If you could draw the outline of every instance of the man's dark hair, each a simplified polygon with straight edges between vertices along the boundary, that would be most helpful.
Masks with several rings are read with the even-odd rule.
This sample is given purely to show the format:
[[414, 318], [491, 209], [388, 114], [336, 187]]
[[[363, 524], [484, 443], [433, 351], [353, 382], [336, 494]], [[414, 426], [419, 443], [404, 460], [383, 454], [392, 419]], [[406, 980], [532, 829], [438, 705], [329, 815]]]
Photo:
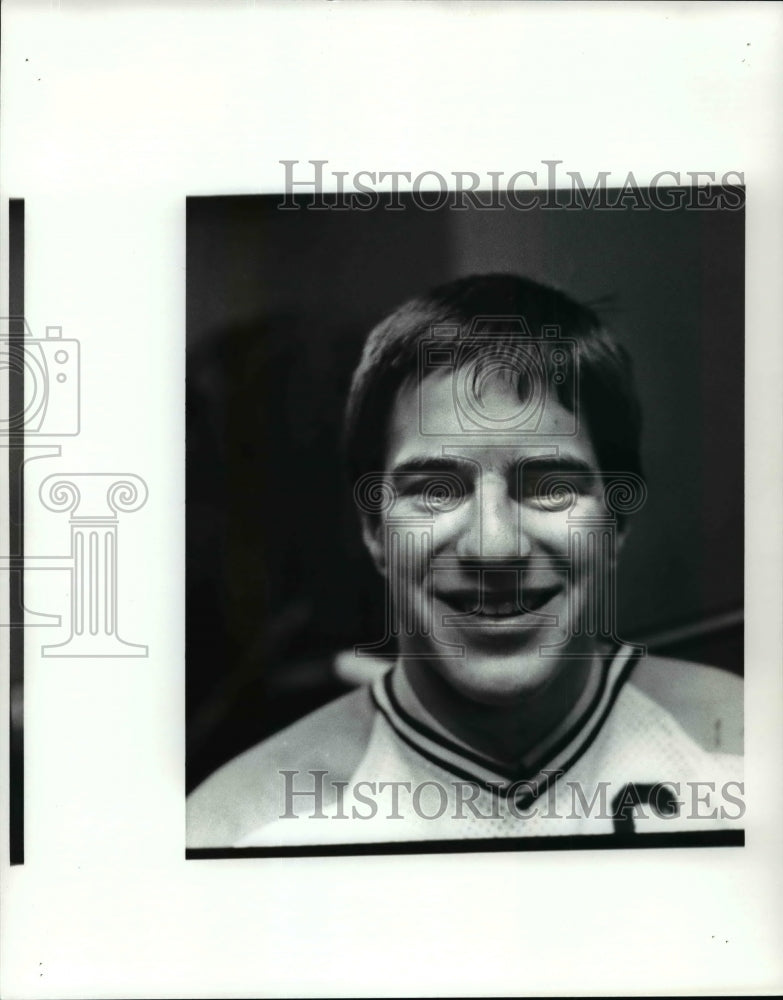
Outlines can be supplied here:
[[[530, 351], [531, 337], [549, 356], [557, 346], [556, 341], [541, 339], [543, 330], [557, 327], [561, 338], [575, 341], [578, 358], [578, 377], [575, 388], [573, 380], [552, 381], [552, 389], [559, 403], [585, 421], [602, 471], [641, 474], [640, 447], [641, 413], [633, 382], [631, 361], [625, 349], [610, 337], [594, 311], [557, 290], [526, 278], [505, 273], [467, 277], [438, 287], [403, 304], [370, 332], [351, 383], [345, 418], [344, 449], [350, 482], [356, 483], [363, 474], [384, 469], [388, 421], [399, 388], [409, 380], [427, 376], [420, 368], [420, 342], [433, 337], [433, 328], [440, 327], [438, 337], [446, 333], [445, 345], [449, 337], [470, 348], [456, 356], [473, 358], [477, 352], [502, 352], [505, 357]], [[521, 376], [517, 386], [521, 399], [530, 391], [530, 381]]]

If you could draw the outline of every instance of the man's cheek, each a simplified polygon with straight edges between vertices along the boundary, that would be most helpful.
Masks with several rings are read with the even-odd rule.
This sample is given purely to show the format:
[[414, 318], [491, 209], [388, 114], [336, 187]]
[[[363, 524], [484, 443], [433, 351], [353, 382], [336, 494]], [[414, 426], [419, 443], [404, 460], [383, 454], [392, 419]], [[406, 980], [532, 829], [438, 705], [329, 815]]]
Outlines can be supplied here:
[[465, 530], [465, 523], [466, 519], [464, 511], [458, 510], [436, 515], [433, 519], [431, 532], [432, 544], [433, 553], [447, 552], [455, 547], [461, 535]]
[[569, 550], [570, 529], [573, 515], [568, 512], [548, 512], [536, 511], [535, 514], [522, 515], [522, 529], [529, 538], [540, 543], [544, 548], [562, 555], [567, 554]]
[[385, 543], [385, 560], [387, 581], [395, 587], [400, 596], [410, 591], [417, 591], [429, 585], [432, 576], [434, 539], [431, 529], [422, 531], [404, 522], [398, 522], [387, 531]]

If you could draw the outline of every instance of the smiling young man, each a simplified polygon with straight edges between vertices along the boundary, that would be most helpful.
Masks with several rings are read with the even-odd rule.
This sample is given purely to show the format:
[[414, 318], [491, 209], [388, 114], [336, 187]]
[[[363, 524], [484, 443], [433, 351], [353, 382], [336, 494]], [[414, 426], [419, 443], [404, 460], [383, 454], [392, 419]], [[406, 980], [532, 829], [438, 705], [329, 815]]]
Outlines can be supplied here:
[[628, 357], [602, 328], [595, 314], [554, 289], [511, 275], [487, 275], [456, 281], [403, 305], [371, 332], [353, 380], [346, 415], [345, 451], [365, 544], [387, 587], [386, 633], [376, 644], [357, 649], [355, 655], [386, 658], [384, 675], [286, 729], [223, 767], [191, 795], [187, 833], [190, 846], [248, 846], [688, 831], [741, 825], [741, 689], [737, 680], [713, 668], [654, 658], [616, 638], [616, 561], [634, 512], [647, 496], [639, 459], [640, 417]]

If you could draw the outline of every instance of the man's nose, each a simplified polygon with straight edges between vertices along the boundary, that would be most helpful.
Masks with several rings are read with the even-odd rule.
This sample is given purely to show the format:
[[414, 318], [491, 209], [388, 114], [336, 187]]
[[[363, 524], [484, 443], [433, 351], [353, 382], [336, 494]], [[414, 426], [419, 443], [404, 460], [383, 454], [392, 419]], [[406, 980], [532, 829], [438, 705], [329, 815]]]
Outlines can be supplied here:
[[529, 555], [531, 550], [530, 540], [525, 529], [524, 516], [520, 503], [511, 495], [506, 481], [492, 479], [483, 483], [473, 498], [467, 521], [457, 547], [458, 554], [466, 558], [513, 559]]

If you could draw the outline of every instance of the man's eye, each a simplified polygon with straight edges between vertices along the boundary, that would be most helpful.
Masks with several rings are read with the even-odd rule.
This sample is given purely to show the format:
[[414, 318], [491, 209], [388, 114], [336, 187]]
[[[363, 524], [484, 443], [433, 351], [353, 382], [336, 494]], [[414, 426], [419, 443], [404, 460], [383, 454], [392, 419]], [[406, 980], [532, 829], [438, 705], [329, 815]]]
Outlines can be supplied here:
[[580, 482], [565, 476], [548, 475], [539, 477], [530, 477], [527, 481], [523, 480], [522, 498], [523, 502], [539, 509], [553, 512], [568, 510], [584, 496], [590, 493], [590, 482]]
[[424, 502], [433, 509], [449, 509], [456, 505], [461, 499], [461, 494], [451, 487], [436, 483], [431, 485], [424, 491], [423, 498]]
[[447, 475], [436, 476], [408, 481], [400, 485], [400, 495], [412, 500], [422, 507], [433, 512], [442, 512], [455, 509], [465, 497], [467, 491], [464, 483], [455, 476]]

